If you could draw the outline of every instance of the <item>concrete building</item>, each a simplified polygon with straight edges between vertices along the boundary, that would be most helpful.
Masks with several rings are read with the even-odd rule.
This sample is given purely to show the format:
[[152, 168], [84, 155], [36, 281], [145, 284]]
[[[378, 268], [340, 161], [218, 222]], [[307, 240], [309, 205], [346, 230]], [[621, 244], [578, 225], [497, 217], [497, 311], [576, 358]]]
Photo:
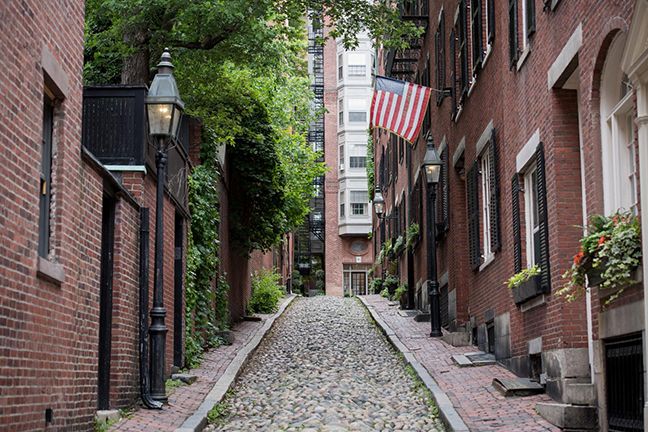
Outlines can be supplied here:
[[[427, 33], [408, 50], [379, 53], [380, 74], [431, 86], [438, 97], [432, 97], [422, 135], [410, 146], [382, 131], [374, 134], [377, 176], [386, 204], [387, 223], [374, 219], [374, 244], [378, 251], [383, 240], [396, 239], [411, 224], [420, 224], [422, 234], [426, 233], [426, 185], [418, 168], [425, 152], [425, 138], [431, 135], [444, 163], [437, 202], [435, 230], [441, 299], [441, 320], [448, 332], [468, 332], [479, 349], [493, 353], [498, 362], [519, 375], [538, 378], [557, 402], [536, 407], [549, 420], [565, 428], [615, 430], [623, 424], [631, 430], [644, 430], [645, 372], [645, 302], [641, 283], [628, 287], [613, 304], [602, 306], [613, 292], [592, 285], [583, 298], [570, 303], [555, 294], [566, 283], [562, 276], [571, 266], [589, 216], [625, 209], [641, 216], [646, 153], [640, 145], [644, 128], [646, 1], [629, 0], [617, 2], [515, 0], [503, 3], [486, 0], [420, 1], [405, 6], [403, 16], [424, 26]], [[398, 261], [396, 274], [410, 286], [410, 307], [427, 309], [426, 238], [424, 234], [411, 255]], [[512, 275], [537, 263], [542, 271], [531, 289], [509, 290], [504, 284]], [[633, 403], [623, 402], [630, 392]]]

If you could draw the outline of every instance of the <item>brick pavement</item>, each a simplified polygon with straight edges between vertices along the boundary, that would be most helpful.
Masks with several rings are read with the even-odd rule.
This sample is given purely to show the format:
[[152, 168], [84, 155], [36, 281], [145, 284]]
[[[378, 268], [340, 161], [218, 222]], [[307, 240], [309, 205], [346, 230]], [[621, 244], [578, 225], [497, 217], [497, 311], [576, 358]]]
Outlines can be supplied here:
[[[206, 353], [200, 367], [189, 371], [198, 377], [196, 382], [188, 386], [175, 387], [168, 392], [169, 404], [164, 406], [163, 411], [140, 408], [129, 419], [125, 418], [109, 427], [109, 431], [143, 432], [173, 431], [182, 425], [184, 421], [196, 411], [212, 388], [239, 352], [258, 332], [273, 314], [257, 314], [263, 320], [258, 322], [245, 321], [233, 326], [235, 341], [231, 346], [221, 346]], [[287, 301], [290, 297], [285, 297], [280, 305]]]
[[377, 295], [364, 297], [391, 328], [402, 342], [428, 371], [436, 381], [441, 389], [447, 394], [458, 413], [472, 431], [559, 431], [560, 429], [547, 422], [534, 411], [536, 403], [554, 401], [547, 395], [505, 398], [491, 386], [493, 378], [516, 378], [514, 374], [503, 367], [497, 365], [466, 368], [460, 368], [454, 365], [451, 356], [476, 351], [474, 346], [454, 347], [438, 339], [429, 337], [429, 322], [416, 322], [410, 317], [402, 317], [397, 314], [398, 306], [388, 306], [388, 300]]

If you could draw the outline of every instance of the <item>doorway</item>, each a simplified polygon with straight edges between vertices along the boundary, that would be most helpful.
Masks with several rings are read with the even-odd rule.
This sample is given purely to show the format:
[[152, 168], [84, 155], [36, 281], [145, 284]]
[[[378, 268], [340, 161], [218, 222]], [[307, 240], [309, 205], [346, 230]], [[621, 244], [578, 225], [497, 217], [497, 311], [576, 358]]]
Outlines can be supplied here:
[[353, 296], [362, 295], [367, 295], [366, 272], [351, 272], [351, 291]]
[[105, 192], [103, 196], [102, 215], [101, 256], [100, 279], [100, 302], [99, 347], [98, 384], [98, 410], [106, 410], [110, 408], [109, 394], [110, 390], [110, 368], [111, 354], [113, 286], [113, 262], [114, 240], [115, 200]]

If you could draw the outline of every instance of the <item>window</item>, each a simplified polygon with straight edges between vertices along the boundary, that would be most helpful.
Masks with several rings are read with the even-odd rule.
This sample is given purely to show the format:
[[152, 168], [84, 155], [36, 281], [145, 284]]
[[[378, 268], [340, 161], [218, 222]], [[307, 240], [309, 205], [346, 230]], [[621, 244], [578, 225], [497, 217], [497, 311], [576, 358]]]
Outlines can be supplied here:
[[486, 261], [493, 252], [491, 250], [491, 231], [490, 227], [491, 207], [491, 179], [489, 174], [491, 170], [491, 164], [492, 162], [490, 153], [486, 152], [480, 159], [482, 193], [481, 197], [483, 225], [483, 254]]
[[540, 243], [539, 234], [540, 236], [540, 228], [538, 204], [538, 179], [537, 166], [534, 164], [526, 173], [524, 177], [524, 191], [526, 227], [526, 248], [527, 268], [531, 268], [536, 264], [540, 264], [540, 251], [539, 247]]
[[44, 97], [43, 116], [42, 145], [41, 178], [39, 193], [40, 198], [39, 207], [39, 234], [38, 255], [46, 259], [49, 252], [50, 222], [51, 176], [51, 162], [52, 144], [53, 122], [53, 100], [47, 93]]
[[[535, 0], [509, 0], [509, 52], [510, 70], [516, 65], [519, 54], [527, 50], [529, 42], [529, 38], [535, 31]], [[522, 24], [521, 28], [522, 32], [520, 41], [518, 34], [519, 30], [518, 21], [518, 2], [521, 2], [521, 14]], [[494, 16], [491, 12], [489, 19]]]
[[601, 91], [601, 121], [603, 160], [604, 205], [606, 214], [612, 214], [618, 210], [629, 211], [636, 215], [638, 202], [637, 185], [637, 155], [634, 134], [634, 112], [632, 87], [627, 76], [618, 68], [625, 43], [625, 35], [620, 35], [613, 42], [607, 57], [602, 76]]
[[376, 57], [374, 53], [371, 53], [371, 72], [372, 76], [375, 76], [376, 61]]
[[366, 57], [364, 53], [348, 53], [348, 76], [366, 76]]
[[366, 157], [358, 156], [350, 156], [350, 168], [366, 168]]
[[350, 203], [352, 212], [351, 215], [368, 215], [368, 197], [366, 189], [365, 191], [350, 191]]
[[435, 52], [436, 74], [436, 90], [437, 105], [441, 104], [445, 96], [444, 90], [445, 86], [445, 21], [444, 10], [441, 10], [439, 17], [439, 21], [438, 28], [435, 34]]
[[341, 191], [339, 195], [340, 216], [342, 218], [346, 217], [345, 216], [345, 192], [343, 191]]
[[344, 144], [340, 145], [339, 146], [339, 168], [340, 170], [344, 170], [345, 164], [344, 166], [345, 160], [345, 148]]
[[339, 114], [338, 119], [338, 124], [340, 125], [344, 125], [344, 103], [343, 99], [339, 99], [338, 104], [338, 110]]
[[482, 0], [471, 0], [471, 25], [472, 47], [472, 63], [473, 75], [476, 75], [478, 70], [481, 66], [483, 53], [482, 34]]
[[522, 0], [522, 17], [523, 21], [522, 32], [522, 51], [526, 50], [528, 46], [529, 37], [535, 32], [535, 0]]
[[338, 57], [338, 79], [341, 80], [342, 80], [344, 75], [343, 68], [343, 54], [339, 54]]
[[366, 99], [354, 99], [350, 98], [348, 102], [349, 104], [349, 122], [367, 122], [367, 106]]

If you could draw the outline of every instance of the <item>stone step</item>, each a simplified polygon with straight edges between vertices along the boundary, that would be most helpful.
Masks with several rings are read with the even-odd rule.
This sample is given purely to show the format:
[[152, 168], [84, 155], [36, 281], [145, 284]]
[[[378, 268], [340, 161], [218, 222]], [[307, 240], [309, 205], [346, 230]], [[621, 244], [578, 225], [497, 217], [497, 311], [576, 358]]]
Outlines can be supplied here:
[[471, 361], [464, 355], [459, 354], [455, 355], [452, 355], [452, 359], [455, 364], [459, 367], [472, 367], [473, 365], [472, 361]]
[[596, 405], [596, 390], [594, 384], [578, 382], [576, 379], [562, 379], [554, 380], [548, 379], [546, 385], [547, 393], [555, 400], [561, 403], [581, 405]]
[[414, 321], [419, 322], [429, 322], [430, 320], [430, 314], [428, 313], [420, 312], [414, 317]]
[[537, 403], [536, 408], [537, 412], [546, 420], [554, 425], [563, 429], [590, 430], [596, 429], [598, 421], [597, 410], [595, 407], [557, 403]]
[[497, 378], [492, 381], [493, 387], [506, 397], [519, 396], [529, 396], [544, 393], [544, 387], [536, 382], [532, 381], [528, 378], [517, 378], [511, 379]]
[[180, 381], [184, 383], [189, 385], [193, 383], [197, 380], [197, 375], [193, 374], [183, 373], [172, 374], [171, 379], [174, 381]]
[[471, 334], [464, 332], [453, 332], [451, 333], [447, 333], [443, 335], [442, 340], [451, 345], [456, 347], [463, 346], [469, 346], [471, 343]]

